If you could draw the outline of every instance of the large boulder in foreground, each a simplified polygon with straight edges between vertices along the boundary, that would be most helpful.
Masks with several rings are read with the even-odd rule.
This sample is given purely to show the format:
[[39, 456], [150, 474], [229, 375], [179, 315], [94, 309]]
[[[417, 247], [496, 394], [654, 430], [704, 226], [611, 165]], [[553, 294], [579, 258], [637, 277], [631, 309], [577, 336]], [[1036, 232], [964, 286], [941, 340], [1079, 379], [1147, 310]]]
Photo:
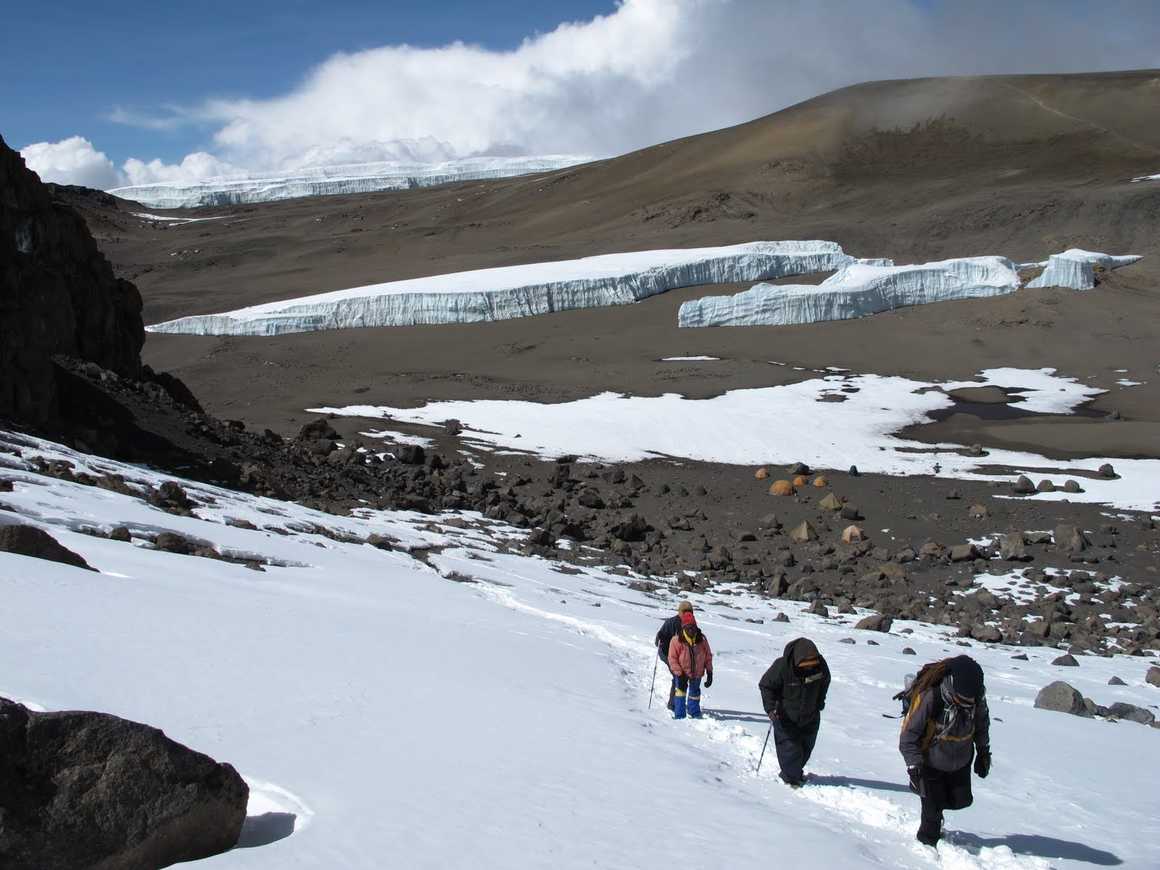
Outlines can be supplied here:
[[77, 711], [38, 713], [0, 697], [0, 866], [10, 870], [42, 870], [46, 868], [90, 868], [98, 870], [139, 870], [208, 857], [230, 849], [237, 843], [246, 815], [248, 787], [232, 766], [217, 762], [170, 739], [158, 729], [102, 713]]
[[50, 535], [37, 527], [17, 524], [0, 525], [0, 552], [6, 552], [53, 561], [89, 570], [94, 570], [80, 555], [66, 548]]

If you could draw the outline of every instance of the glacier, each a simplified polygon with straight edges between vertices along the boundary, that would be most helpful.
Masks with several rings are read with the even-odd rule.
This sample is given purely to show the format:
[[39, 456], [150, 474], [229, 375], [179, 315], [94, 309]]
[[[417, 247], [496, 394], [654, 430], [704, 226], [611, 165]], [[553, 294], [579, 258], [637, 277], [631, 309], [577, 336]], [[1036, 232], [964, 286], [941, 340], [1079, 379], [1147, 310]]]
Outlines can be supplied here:
[[762, 283], [733, 296], [710, 296], [684, 302], [679, 309], [678, 322], [680, 327], [787, 325], [856, 318], [901, 307], [946, 300], [1004, 295], [1015, 292], [1021, 284], [1014, 264], [1004, 257], [988, 256], [952, 259], [916, 265], [893, 266], [858, 262], [847, 265], [819, 285], [773, 285]]
[[1072, 248], [1059, 254], [1051, 255], [1043, 272], [1026, 285], [1030, 288], [1058, 287], [1079, 290], [1089, 290], [1095, 287], [1095, 269], [1112, 270], [1137, 262], [1142, 258], [1137, 255], [1126, 255], [1118, 256]]
[[860, 263], [835, 242], [815, 241], [753, 242], [731, 246], [618, 253], [576, 259], [467, 271], [358, 287], [259, 305], [219, 314], [189, 316], [146, 327], [150, 332], [201, 335], [266, 336], [334, 329], [496, 321], [571, 309], [627, 304], [679, 287], [767, 280], [794, 275], [835, 270]]
[[479, 157], [432, 163], [389, 161], [306, 168], [283, 173], [233, 177], [216, 177], [188, 183], [161, 182], [112, 188], [106, 192], [153, 208], [172, 209], [256, 203], [302, 197], [353, 194], [434, 186], [465, 181], [505, 178], [561, 169], [591, 161], [591, 157], [576, 155], [547, 155], [532, 157]]

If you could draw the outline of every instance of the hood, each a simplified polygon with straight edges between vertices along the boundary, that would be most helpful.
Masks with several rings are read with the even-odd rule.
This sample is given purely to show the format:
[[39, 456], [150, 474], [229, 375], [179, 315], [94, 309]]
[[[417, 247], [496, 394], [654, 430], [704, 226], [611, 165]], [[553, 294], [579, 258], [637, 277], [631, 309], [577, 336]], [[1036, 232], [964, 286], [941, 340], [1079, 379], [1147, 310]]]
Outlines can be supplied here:
[[803, 660], [820, 658], [819, 652], [815, 644], [810, 640], [806, 638], [799, 638], [790, 642], [786, 647], [784, 653], [785, 658], [796, 668]]

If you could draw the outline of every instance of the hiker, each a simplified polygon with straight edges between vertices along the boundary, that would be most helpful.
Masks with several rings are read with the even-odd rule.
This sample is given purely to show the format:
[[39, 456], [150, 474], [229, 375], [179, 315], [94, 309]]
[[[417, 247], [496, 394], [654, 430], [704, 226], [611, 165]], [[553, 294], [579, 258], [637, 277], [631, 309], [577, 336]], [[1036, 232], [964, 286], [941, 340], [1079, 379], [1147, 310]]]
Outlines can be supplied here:
[[[657, 655], [667, 666], [670, 641], [679, 632], [681, 625], [681, 615], [686, 612], [693, 613], [693, 604], [687, 600], [682, 600], [678, 605], [676, 615], [666, 619], [657, 634], [654, 642], [657, 648]], [[670, 711], [674, 709], [674, 699], [677, 686], [677, 676], [672, 676], [667, 707]]]
[[781, 779], [792, 787], [800, 787], [805, 781], [804, 769], [810, 758], [816, 741], [820, 724], [820, 713], [824, 709], [831, 678], [828, 665], [813, 642], [806, 638], [799, 638], [788, 643], [781, 658], [776, 659], [758, 683], [765, 711], [772, 723]]
[[899, 744], [910, 777], [910, 789], [921, 797], [921, 820], [916, 839], [925, 845], [936, 847], [942, 833], [943, 811], [962, 809], [972, 805], [971, 766], [973, 758], [975, 774], [984, 779], [990, 772], [989, 716], [982, 667], [969, 656], [962, 655], [925, 665], [908, 688], [895, 697], [906, 705]]
[[673, 713], [675, 719], [684, 719], [687, 713], [690, 718], [701, 718], [700, 695], [702, 677], [706, 688], [711, 687], [713, 680], [712, 653], [708, 640], [698, 626], [691, 609], [680, 613], [680, 629], [670, 642], [668, 653], [668, 664], [675, 681]]

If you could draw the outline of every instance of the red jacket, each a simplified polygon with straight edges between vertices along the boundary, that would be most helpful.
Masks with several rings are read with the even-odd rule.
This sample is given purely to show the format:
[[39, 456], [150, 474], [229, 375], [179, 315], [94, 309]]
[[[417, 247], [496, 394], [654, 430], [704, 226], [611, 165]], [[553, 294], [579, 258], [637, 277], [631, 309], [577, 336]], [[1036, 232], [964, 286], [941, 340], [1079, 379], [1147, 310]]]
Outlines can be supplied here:
[[696, 643], [691, 645], [685, 636], [685, 630], [679, 631], [670, 641], [668, 653], [668, 662], [670, 670], [675, 676], [682, 676], [699, 679], [712, 670], [712, 653], [708, 640], [697, 628], [696, 633]]

